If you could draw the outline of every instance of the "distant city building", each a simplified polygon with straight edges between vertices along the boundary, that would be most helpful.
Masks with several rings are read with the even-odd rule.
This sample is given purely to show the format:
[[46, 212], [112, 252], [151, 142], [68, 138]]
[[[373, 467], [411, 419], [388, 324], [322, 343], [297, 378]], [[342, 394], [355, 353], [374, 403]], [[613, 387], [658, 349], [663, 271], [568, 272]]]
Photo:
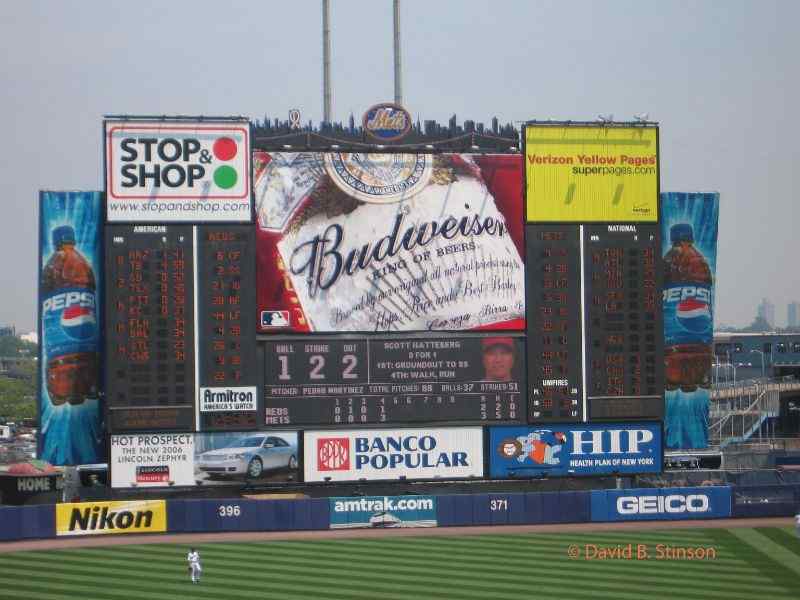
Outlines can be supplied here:
[[775, 327], [775, 307], [767, 298], [763, 298], [761, 304], [759, 304], [757, 311], [757, 316], [761, 318], [767, 322], [770, 327]]
[[800, 324], [800, 303], [796, 302], [790, 302], [787, 307], [787, 327], [792, 328], [797, 328]]
[[24, 341], [30, 342], [36, 344], [38, 343], [38, 335], [36, 331], [28, 333], [19, 335], [19, 338]]
[[14, 326], [0, 326], [0, 337], [12, 337], [16, 336], [16, 331]]

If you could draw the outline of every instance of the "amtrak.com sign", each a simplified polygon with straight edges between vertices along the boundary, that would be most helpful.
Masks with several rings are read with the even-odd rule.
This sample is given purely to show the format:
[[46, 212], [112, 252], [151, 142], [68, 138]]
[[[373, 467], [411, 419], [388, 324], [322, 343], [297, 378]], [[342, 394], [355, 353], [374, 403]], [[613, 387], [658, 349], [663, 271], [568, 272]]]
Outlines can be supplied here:
[[250, 130], [248, 121], [179, 121], [149, 122], [144, 120], [116, 121], [105, 121], [105, 147], [107, 218], [108, 222], [247, 222], [251, 221]]

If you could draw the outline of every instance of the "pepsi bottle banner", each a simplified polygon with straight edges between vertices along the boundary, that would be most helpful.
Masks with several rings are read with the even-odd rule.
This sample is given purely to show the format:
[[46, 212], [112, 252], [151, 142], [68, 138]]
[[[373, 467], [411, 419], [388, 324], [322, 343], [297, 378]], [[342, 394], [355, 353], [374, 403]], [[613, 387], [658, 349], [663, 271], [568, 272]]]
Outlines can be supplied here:
[[38, 457], [55, 465], [72, 465], [103, 462], [103, 430], [99, 383], [100, 313], [102, 282], [100, 232], [102, 197], [101, 192], [40, 192], [39, 339], [39, 362], [38, 409], [41, 429], [38, 441]]
[[659, 473], [663, 463], [662, 433], [660, 423], [585, 424], [565, 424], [549, 427], [490, 427], [490, 476], [501, 478], [532, 478], [544, 476], [563, 476], [650, 473]]
[[665, 395], [666, 414], [665, 423], [666, 447], [672, 449], [704, 448], [708, 446], [708, 435], [713, 335], [714, 294], [719, 210], [719, 193], [678, 193], [672, 192], [661, 194], [662, 251], [664, 271], [663, 297], [665, 373], [666, 390]]

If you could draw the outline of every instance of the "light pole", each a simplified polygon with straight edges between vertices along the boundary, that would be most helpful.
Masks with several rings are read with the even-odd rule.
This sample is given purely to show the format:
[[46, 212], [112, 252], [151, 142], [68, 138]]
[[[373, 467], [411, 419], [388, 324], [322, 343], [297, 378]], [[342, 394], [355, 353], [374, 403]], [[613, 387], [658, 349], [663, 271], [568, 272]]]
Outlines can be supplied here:
[[736, 367], [734, 363], [728, 362], [719, 362], [712, 364], [715, 368], [716, 372], [716, 382], [719, 386], [719, 369], [724, 367], [725, 371], [725, 383], [728, 384], [727, 377], [727, 370], [728, 368], [732, 369], [733, 373], [733, 385], [735, 388], [736, 382]]
[[764, 352], [760, 350], [754, 349], [749, 352], [753, 353], [757, 353], [761, 355], [762, 369], [762, 379], [765, 379], [765, 365]]

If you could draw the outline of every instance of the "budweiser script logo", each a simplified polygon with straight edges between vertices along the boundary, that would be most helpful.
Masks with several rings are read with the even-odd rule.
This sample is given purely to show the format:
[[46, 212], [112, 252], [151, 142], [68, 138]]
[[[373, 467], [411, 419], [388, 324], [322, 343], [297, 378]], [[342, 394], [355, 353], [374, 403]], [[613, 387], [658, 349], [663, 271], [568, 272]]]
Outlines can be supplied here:
[[490, 216], [475, 214], [464, 216], [458, 219], [451, 215], [440, 221], [432, 221], [410, 226], [400, 235], [405, 215], [400, 211], [395, 218], [392, 231], [374, 244], [370, 243], [345, 251], [340, 250], [345, 234], [344, 229], [340, 224], [331, 224], [322, 233], [295, 247], [291, 254], [290, 265], [291, 274], [305, 276], [310, 297], [315, 297], [318, 290], [327, 290], [344, 274], [352, 276], [373, 266], [372, 277], [379, 280], [383, 272], [377, 266], [402, 250], [411, 251], [415, 248], [423, 248], [439, 237], [452, 241], [459, 234], [464, 237], [488, 235], [499, 237], [506, 235], [505, 223]]

